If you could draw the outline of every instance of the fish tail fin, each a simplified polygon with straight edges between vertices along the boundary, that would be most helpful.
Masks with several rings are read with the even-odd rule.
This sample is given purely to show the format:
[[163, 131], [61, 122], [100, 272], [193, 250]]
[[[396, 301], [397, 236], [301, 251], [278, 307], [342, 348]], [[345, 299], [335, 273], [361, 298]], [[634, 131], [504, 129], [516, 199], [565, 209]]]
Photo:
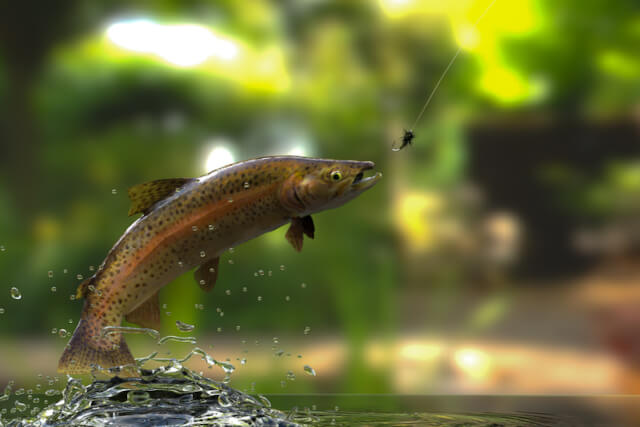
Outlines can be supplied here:
[[[118, 366], [134, 364], [135, 360], [130, 352], [122, 334], [118, 332], [112, 333], [107, 336], [102, 336], [102, 322], [88, 316], [80, 320], [60, 359], [58, 366], [58, 373], [75, 374], [90, 373], [95, 365], [106, 369]], [[130, 368], [127, 373], [132, 373]]]

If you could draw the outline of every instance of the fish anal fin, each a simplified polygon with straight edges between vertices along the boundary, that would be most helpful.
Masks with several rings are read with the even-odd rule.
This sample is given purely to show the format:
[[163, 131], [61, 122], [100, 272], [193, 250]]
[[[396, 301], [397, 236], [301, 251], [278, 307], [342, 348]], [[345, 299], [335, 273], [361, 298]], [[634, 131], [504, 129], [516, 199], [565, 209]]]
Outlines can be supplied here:
[[129, 216], [139, 213], [145, 214], [158, 202], [166, 198], [188, 183], [194, 180], [194, 178], [176, 178], [172, 179], [162, 179], [136, 185], [128, 189], [128, 195], [131, 202], [131, 206], [128, 212]]
[[156, 292], [138, 307], [126, 315], [125, 318], [128, 322], [134, 323], [145, 328], [158, 329], [161, 327], [161, 323], [158, 292]]
[[218, 276], [219, 256], [206, 262], [199, 267], [194, 273], [194, 277], [201, 289], [207, 292], [214, 288]]
[[[94, 318], [82, 318], [76, 328], [60, 359], [57, 369], [59, 373], [74, 374], [82, 374], [89, 373], [97, 366], [107, 369], [112, 367], [135, 364], [135, 361], [121, 333], [111, 334], [105, 337], [101, 336], [102, 323]], [[136, 375], [135, 370], [131, 368], [125, 370], [120, 374]]]

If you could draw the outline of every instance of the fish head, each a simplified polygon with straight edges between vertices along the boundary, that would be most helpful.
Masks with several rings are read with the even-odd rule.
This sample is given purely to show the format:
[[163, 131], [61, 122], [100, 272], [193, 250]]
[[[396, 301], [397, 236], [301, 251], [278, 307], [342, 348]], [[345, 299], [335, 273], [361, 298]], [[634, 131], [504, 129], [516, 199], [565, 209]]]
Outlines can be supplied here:
[[335, 160], [300, 158], [293, 174], [284, 181], [281, 193], [281, 200], [284, 206], [295, 216], [303, 216], [338, 207], [355, 198], [375, 185], [383, 175], [379, 172], [365, 178], [365, 173], [373, 169], [375, 165], [372, 161]]

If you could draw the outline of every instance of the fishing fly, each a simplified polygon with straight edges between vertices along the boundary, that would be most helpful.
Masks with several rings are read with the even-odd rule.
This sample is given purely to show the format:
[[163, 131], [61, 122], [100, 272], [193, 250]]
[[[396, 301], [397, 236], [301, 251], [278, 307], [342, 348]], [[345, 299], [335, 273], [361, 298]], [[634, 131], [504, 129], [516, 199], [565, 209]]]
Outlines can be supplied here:
[[[401, 144], [399, 147], [394, 143], [392, 147], [392, 151], [399, 151], [412, 143], [416, 135], [413, 130], [421, 119], [427, 107], [430, 103], [437, 90], [452, 66], [462, 51], [463, 47], [462, 44], [456, 52], [444, 70], [425, 102], [422, 108], [410, 129], [405, 129], [401, 140]], [[497, 0], [493, 0], [487, 7], [473, 25], [472, 28], [473, 30], [485, 16]]]

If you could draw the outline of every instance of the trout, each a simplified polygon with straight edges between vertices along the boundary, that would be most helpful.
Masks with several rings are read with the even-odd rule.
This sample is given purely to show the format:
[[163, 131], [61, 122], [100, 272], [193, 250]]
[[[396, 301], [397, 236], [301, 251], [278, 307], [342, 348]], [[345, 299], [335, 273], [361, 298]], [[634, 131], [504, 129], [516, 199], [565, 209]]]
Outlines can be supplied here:
[[313, 239], [315, 230], [311, 214], [338, 207], [374, 186], [381, 177], [380, 173], [364, 178], [364, 172], [373, 169], [375, 163], [366, 161], [346, 161], [288, 156], [277, 156], [249, 160], [222, 167], [198, 178], [163, 179], [134, 186], [127, 191], [132, 204], [128, 215], [143, 214], [131, 224], [109, 252], [95, 274], [80, 284], [76, 297], [85, 299], [80, 320], [59, 361], [58, 372], [70, 374], [88, 373], [97, 366], [105, 369], [136, 363], [122, 335], [117, 328], [106, 335], [104, 327], [121, 325], [123, 318], [142, 327], [158, 329], [160, 325], [159, 290], [174, 279], [195, 267], [194, 280], [205, 291], [210, 291], [216, 282], [220, 255], [228, 249], [289, 223], [286, 238], [298, 252], [303, 248], [303, 234]]

